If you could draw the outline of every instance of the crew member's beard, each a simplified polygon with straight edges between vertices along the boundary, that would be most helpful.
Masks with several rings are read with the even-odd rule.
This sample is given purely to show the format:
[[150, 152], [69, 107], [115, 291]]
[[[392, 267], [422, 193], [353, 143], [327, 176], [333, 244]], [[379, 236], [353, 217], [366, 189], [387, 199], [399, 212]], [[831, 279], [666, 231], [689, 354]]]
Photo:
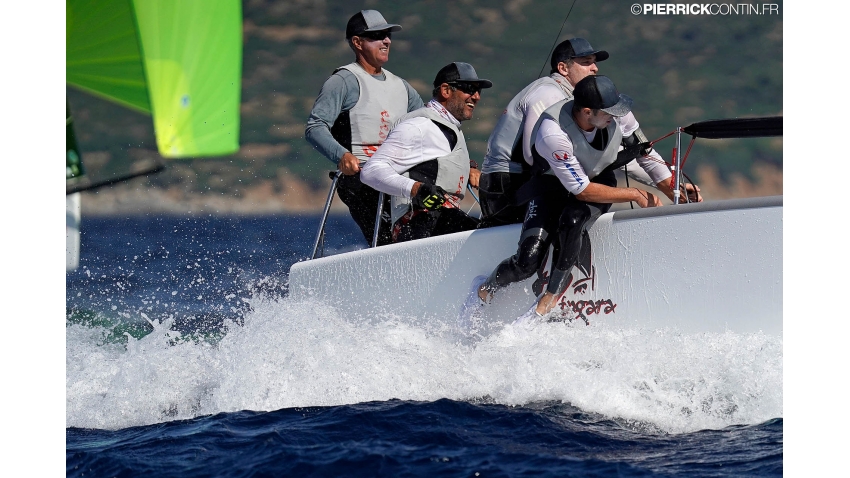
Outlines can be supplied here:
[[459, 98], [454, 95], [447, 101], [446, 109], [459, 121], [463, 121], [468, 120], [472, 118], [472, 112], [469, 112], [468, 118], [466, 115], [467, 113], [465, 105], [467, 101]]

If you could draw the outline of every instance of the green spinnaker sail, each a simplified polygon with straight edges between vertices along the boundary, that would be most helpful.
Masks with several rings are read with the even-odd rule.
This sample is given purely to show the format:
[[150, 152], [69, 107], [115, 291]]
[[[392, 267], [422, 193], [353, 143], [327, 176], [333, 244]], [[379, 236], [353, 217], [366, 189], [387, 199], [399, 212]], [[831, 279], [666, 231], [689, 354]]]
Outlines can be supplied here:
[[152, 114], [158, 149], [162, 156], [172, 158], [227, 155], [238, 151], [242, 55], [242, 13], [240, 0], [66, 0], [66, 81], [70, 85], [138, 111]]

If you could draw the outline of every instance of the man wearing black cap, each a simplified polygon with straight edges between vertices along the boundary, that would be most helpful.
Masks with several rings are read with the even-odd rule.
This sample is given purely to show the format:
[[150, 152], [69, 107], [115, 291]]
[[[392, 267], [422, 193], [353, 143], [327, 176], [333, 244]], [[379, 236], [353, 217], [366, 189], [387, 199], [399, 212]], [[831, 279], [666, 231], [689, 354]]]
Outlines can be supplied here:
[[482, 216], [480, 228], [523, 222], [527, 206], [515, 204], [515, 193], [530, 177], [530, 167], [532, 163], [531, 148], [532, 142], [531, 131], [540, 115], [546, 108], [559, 101], [572, 98], [573, 87], [586, 76], [598, 74], [597, 63], [610, 58], [607, 51], [594, 49], [586, 39], [574, 38], [558, 43], [550, 58], [550, 75], [536, 80], [519, 92], [508, 104], [489, 138], [479, 185]]
[[464, 195], [470, 172], [470, 159], [464, 136], [460, 128], [461, 122], [471, 119], [482, 89], [491, 87], [493, 82], [479, 78], [471, 64], [455, 61], [442, 68], [436, 76], [431, 99], [427, 105], [402, 117], [384, 142], [362, 169], [362, 179], [364, 183], [392, 196], [391, 209], [393, 241], [399, 242], [457, 232], [476, 228], [478, 221], [457, 208]]
[[[673, 192], [669, 179], [672, 174], [658, 154], [652, 150], [647, 142], [637, 143], [620, 152], [622, 141], [638, 128], [631, 110], [632, 99], [619, 93], [610, 78], [601, 75], [587, 77], [576, 84], [573, 99], [559, 101], [543, 112], [531, 132], [533, 140], [532, 154], [538, 174], [518, 192], [521, 196], [524, 190], [533, 190], [521, 234], [520, 244], [529, 237], [537, 238], [533, 262], [539, 265], [550, 244], [556, 240], [556, 255], [546, 290], [535, 305], [518, 321], [522, 323], [535, 322], [550, 313], [556, 302], [569, 285], [570, 271], [578, 262], [585, 241], [589, 240], [587, 232], [599, 216], [608, 211], [613, 203], [636, 202], [641, 208], [663, 205], [653, 193], [637, 188], [618, 188], [614, 171], [634, 159], [659, 190], [673, 200]], [[489, 277], [474, 286], [462, 309], [460, 319], [465, 321], [497, 290], [511, 283], [528, 278], [532, 273], [520, 267], [521, 258], [516, 255], [499, 264]], [[691, 201], [702, 202], [698, 189], [689, 191]]]
[[[335, 163], [342, 174], [337, 186], [337, 192], [361, 230], [368, 244], [372, 244], [378, 200], [378, 192], [362, 183], [360, 179], [361, 166], [371, 157], [388, 134], [391, 124], [401, 116], [424, 106], [421, 97], [407, 82], [382, 67], [388, 61], [392, 33], [403, 29], [400, 25], [388, 23], [377, 10], [362, 10], [349, 19], [346, 29], [346, 39], [356, 58], [353, 63], [338, 68], [324, 83], [312, 109], [305, 132], [306, 139], [322, 154]], [[382, 218], [378, 245], [391, 243], [388, 217]]]
[[[611, 80], [603, 75], [582, 80], [576, 87], [574, 100], [561, 102], [547, 109], [535, 126], [534, 162], [541, 164], [545, 172], [542, 178], [551, 177], [558, 179], [551, 189], [560, 193], [553, 193], [549, 206], [552, 211], [549, 229], [556, 233], [560, 251], [554, 259], [550, 279], [546, 290], [533, 307], [520, 319], [520, 323], [533, 323], [550, 314], [560, 296], [565, 292], [572, 267], [576, 265], [584, 241], [589, 241], [587, 231], [600, 215], [608, 211], [613, 203], [634, 202], [643, 207], [662, 206], [660, 199], [648, 191], [637, 188], [619, 188], [613, 171], [625, 161], [630, 160], [630, 155], [618, 153], [618, 147], [626, 132], [634, 128], [634, 116], [630, 114], [632, 101], [628, 96], [620, 94]], [[673, 200], [673, 190], [669, 180], [672, 175], [665, 163], [657, 161], [660, 157], [651, 152], [637, 156], [638, 163], [652, 179], [657, 189]], [[702, 202], [698, 189], [689, 191], [690, 199], [695, 202]], [[648, 143], [644, 143], [640, 148], [646, 150]]]

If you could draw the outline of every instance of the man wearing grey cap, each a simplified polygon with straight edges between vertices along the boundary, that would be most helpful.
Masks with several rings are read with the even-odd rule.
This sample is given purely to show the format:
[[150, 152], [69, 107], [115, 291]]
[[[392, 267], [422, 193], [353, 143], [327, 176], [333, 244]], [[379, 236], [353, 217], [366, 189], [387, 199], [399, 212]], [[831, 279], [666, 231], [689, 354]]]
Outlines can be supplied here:
[[479, 78], [471, 64], [455, 61], [442, 68], [435, 77], [431, 99], [427, 105], [402, 117], [379, 148], [362, 169], [362, 182], [392, 196], [391, 209], [393, 242], [399, 242], [474, 229], [479, 222], [458, 208], [469, 180], [470, 160], [465, 138], [460, 128], [461, 122], [471, 119], [482, 89], [492, 87], [492, 82]]
[[[386, 137], [393, 122], [403, 115], [424, 106], [421, 97], [406, 81], [383, 68], [389, 57], [392, 33], [403, 29], [400, 25], [388, 23], [377, 10], [362, 10], [349, 19], [346, 29], [346, 39], [355, 56], [355, 61], [336, 69], [323, 85], [315, 102], [306, 126], [305, 137], [321, 154], [336, 164], [342, 175], [338, 181], [337, 192], [340, 198], [348, 207], [352, 217], [360, 228], [368, 244], [372, 243], [379, 193], [362, 183], [360, 177], [361, 167], [374, 153]], [[388, 217], [382, 217], [378, 245], [391, 243]]]
[[[489, 227], [537, 220], [540, 216], [539, 210], [544, 200], [540, 198], [519, 197], [520, 188], [530, 179], [533, 161], [532, 148], [534, 143], [533, 130], [542, 112], [557, 102], [572, 99], [575, 85], [588, 76], [596, 75], [598, 71], [597, 63], [609, 59], [608, 51], [594, 49], [585, 38], [572, 38], [557, 45], [550, 58], [551, 72], [549, 76], [534, 81], [521, 91], [510, 101], [489, 138], [479, 186], [482, 216], [479, 228]], [[496, 291], [508, 284], [526, 279], [539, 271], [548, 253], [548, 233], [545, 229], [529, 227], [525, 223], [516, 252], [488, 277], [478, 276], [472, 281], [469, 294], [460, 312], [459, 321], [464, 323], [491, 298]], [[630, 125], [622, 140], [623, 146], [634, 152], [638, 145], [648, 141], [631, 112], [624, 123]], [[655, 181], [633, 160], [620, 165], [628, 176], [645, 185], [655, 186]], [[699, 188], [693, 185], [686, 185], [690, 197], [698, 196]], [[525, 196], [541, 192], [525, 186], [522, 190]], [[665, 165], [663, 159], [654, 151], [649, 154], [661, 165]]]
[[531, 148], [532, 143], [531, 131], [540, 115], [546, 108], [559, 101], [572, 98], [573, 86], [586, 76], [598, 74], [597, 63], [610, 58], [607, 51], [594, 49], [585, 38], [572, 38], [559, 43], [554, 49], [550, 59], [550, 75], [533, 81], [516, 95], [508, 104], [488, 140], [479, 187], [482, 215], [481, 228], [522, 222], [526, 212], [526, 205], [515, 205], [515, 193], [529, 178], [529, 171], [532, 163]]
[[[651, 207], [663, 205], [657, 196], [648, 191], [637, 188], [618, 188], [614, 171], [634, 159], [657, 188], [672, 200], [674, 196], [669, 180], [672, 174], [658, 154], [646, 142], [638, 143], [621, 151], [622, 140], [638, 127], [631, 110], [632, 98], [621, 95], [608, 77], [597, 75], [584, 78], [576, 84], [572, 99], [559, 101], [544, 111], [532, 130], [534, 166], [537, 174], [517, 193], [521, 197], [526, 190], [534, 190], [522, 228], [520, 243], [527, 237], [539, 237], [537, 253], [542, 255], [555, 240], [557, 253], [546, 290], [531, 309], [518, 319], [518, 323], [533, 323], [549, 316], [557, 301], [569, 285], [573, 266], [584, 267], [578, 260], [589, 238], [587, 233], [598, 217], [607, 212], [613, 203], [634, 202], [641, 207]], [[518, 259], [514, 256], [501, 262], [487, 279], [472, 291], [461, 311], [461, 320], [468, 320], [475, 310], [483, 305], [494, 291], [532, 275], [517, 268]], [[691, 200], [699, 203], [702, 199], [697, 189], [689, 191]]]

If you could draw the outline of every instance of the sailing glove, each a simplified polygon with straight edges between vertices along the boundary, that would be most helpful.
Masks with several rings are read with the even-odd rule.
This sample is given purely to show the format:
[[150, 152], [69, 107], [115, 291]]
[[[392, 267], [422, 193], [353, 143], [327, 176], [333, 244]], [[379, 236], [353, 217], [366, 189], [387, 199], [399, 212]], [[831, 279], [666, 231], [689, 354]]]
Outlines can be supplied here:
[[618, 163], [624, 163], [636, 158], [645, 156], [652, 152], [652, 148], [651, 143], [647, 142], [637, 143], [632, 145], [626, 146], [618, 153], [617, 160]]
[[440, 208], [446, 201], [446, 191], [439, 186], [430, 184], [421, 183], [416, 195], [412, 199], [412, 203], [415, 208], [420, 209], [434, 210]]

